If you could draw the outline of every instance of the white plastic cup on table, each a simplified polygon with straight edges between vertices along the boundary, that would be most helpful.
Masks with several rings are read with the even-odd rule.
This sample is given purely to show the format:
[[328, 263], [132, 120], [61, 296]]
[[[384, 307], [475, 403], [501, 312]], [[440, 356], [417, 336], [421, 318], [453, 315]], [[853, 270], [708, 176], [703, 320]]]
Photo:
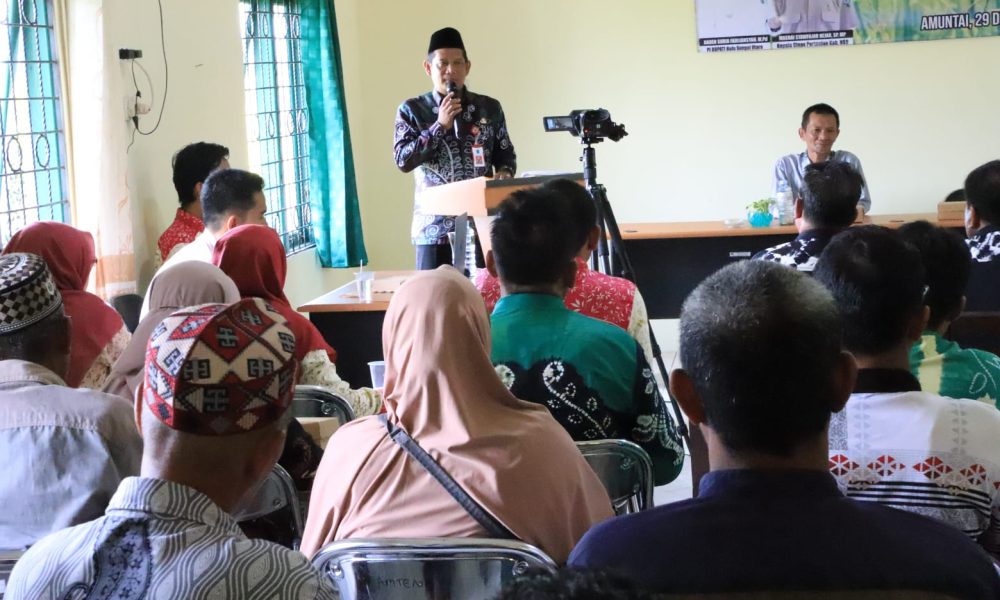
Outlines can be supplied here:
[[385, 361], [370, 361], [368, 365], [370, 369], [372, 387], [379, 390], [384, 389]]
[[374, 273], [370, 271], [359, 271], [355, 273], [355, 282], [357, 295], [360, 301], [367, 303], [372, 302], [373, 285], [374, 277]]

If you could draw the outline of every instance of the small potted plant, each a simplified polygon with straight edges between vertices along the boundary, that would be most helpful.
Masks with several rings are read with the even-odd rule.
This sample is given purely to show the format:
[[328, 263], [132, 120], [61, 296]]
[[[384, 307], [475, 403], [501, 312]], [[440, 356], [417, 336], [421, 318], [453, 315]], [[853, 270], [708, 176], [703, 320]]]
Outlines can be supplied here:
[[770, 198], [764, 198], [752, 202], [747, 205], [748, 216], [747, 217], [749, 222], [752, 227], [769, 227], [773, 219], [772, 210], [775, 201]]

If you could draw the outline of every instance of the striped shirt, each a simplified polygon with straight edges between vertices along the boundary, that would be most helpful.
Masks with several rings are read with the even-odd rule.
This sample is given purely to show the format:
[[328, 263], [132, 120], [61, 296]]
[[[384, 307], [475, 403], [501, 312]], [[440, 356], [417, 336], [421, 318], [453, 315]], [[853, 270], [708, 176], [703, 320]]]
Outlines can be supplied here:
[[830, 425], [830, 470], [847, 496], [858, 500], [871, 501], [935, 518], [957, 527], [995, 556], [1000, 556], [1000, 412], [985, 403], [951, 399], [920, 391], [861, 393], [855, 391], [842, 412], [833, 415]]
[[125, 479], [112, 499], [104, 517], [51, 535], [32, 547], [17, 563], [10, 580], [5, 600], [61, 600], [67, 598], [85, 598], [89, 600], [202, 599], [335, 599], [331, 586], [310, 564], [302, 554], [265, 541], [247, 539], [230, 516], [205, 495], [189, 487], [164, 480], [134, 477]]

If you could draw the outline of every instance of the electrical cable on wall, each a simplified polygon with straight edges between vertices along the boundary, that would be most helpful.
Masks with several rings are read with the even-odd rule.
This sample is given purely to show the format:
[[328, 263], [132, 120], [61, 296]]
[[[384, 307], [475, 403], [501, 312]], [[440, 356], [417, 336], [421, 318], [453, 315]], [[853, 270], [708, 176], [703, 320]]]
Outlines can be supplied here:
[[[164, 68], [164, 91], [162, 97], [160, 109], [154, 126], [149, 131], [143, 131], [139, 125], [139, 101], [142, 96], [138, 83], [135, 71], [138, 59], [132, 58], [130, 67], [134, 86], [136, 91], [133, 112], [131, 119], [134, 127], [131, 136], [130, 142], [126, 149], [126, 153], [130, 150], [135, 141], [135, 134], [146, 136], [151, 135], [158, 130], [164, 113], [169, 87], [169, 66], [166, 53], [165, 42], [165, 33], [162, 0], [157, 0], [158, 8], [161, 39], [161, 46]], [[155, 101], [155, 93], [151, 77], [142, 64], [138, 63], [139, 67], [143, 72], [149, 84], [150, 100], [150, 107]]]

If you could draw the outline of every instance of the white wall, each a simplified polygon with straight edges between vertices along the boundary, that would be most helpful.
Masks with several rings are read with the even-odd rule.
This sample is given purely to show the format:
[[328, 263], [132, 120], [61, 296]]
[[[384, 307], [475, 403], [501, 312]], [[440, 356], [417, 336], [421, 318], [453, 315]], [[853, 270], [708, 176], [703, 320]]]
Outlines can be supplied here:
[[[796, 133], [802, 108], [817, 101], [829, 101], [843, 114], [840, 145], [861, 156], [871, 185], [874, 213], [932, 211], [935, 202], [957, 187], [971, 168], [1000, 155], [1000, 122], [993, 118], [1000, 96], [1000, 80], [994, 74], [1000, 38], [708, 55], [696, 53], [694, 1], [514, 0], [501, 4], [432, 0], [339, 0], [337, 6], [349, 110], [366, 241], [374, 268], [408, 268], [413, 262], [408, 237], [413, 181], [394, 167], [391, 151], [394, 112], [400, 101], [430, 89], [421, 64], [430, 32], [448, 24], [461, 29], [473, 64], [469, 87], [502, 100], [521, 169], [578, 169], [579, 144], [567, 134], [543, 133], [540, 117], [579, 108], [604, 107], [631, 132], [622, 142], [597, 145], [599, 172], [620, 222], [721, 219], [739, 214], [747, 202], [768, 193], [771, 166], [778, 155], [802, 149]], [[230, 145], [234, 165], [246, 165], [239, 35], [235, 0], [173, 0], [164, 3], [172, 88], [160, 133], [137, 141], [130, 158], [132, 198], [148, 211], [141, 225], [153, 241], [168, 223], [176, 204], [168, 173], [171, 153], [189, 141], [208, 139]], [[151, 0], [108, 0], [113, 44], [141, 46], [155, 81], [161, 78], [156, 3]], [[350, 277], [341, 272], [317, 269], [313, 252], [292, 258], [287, 291], [294, 302], [303, 302]]]

